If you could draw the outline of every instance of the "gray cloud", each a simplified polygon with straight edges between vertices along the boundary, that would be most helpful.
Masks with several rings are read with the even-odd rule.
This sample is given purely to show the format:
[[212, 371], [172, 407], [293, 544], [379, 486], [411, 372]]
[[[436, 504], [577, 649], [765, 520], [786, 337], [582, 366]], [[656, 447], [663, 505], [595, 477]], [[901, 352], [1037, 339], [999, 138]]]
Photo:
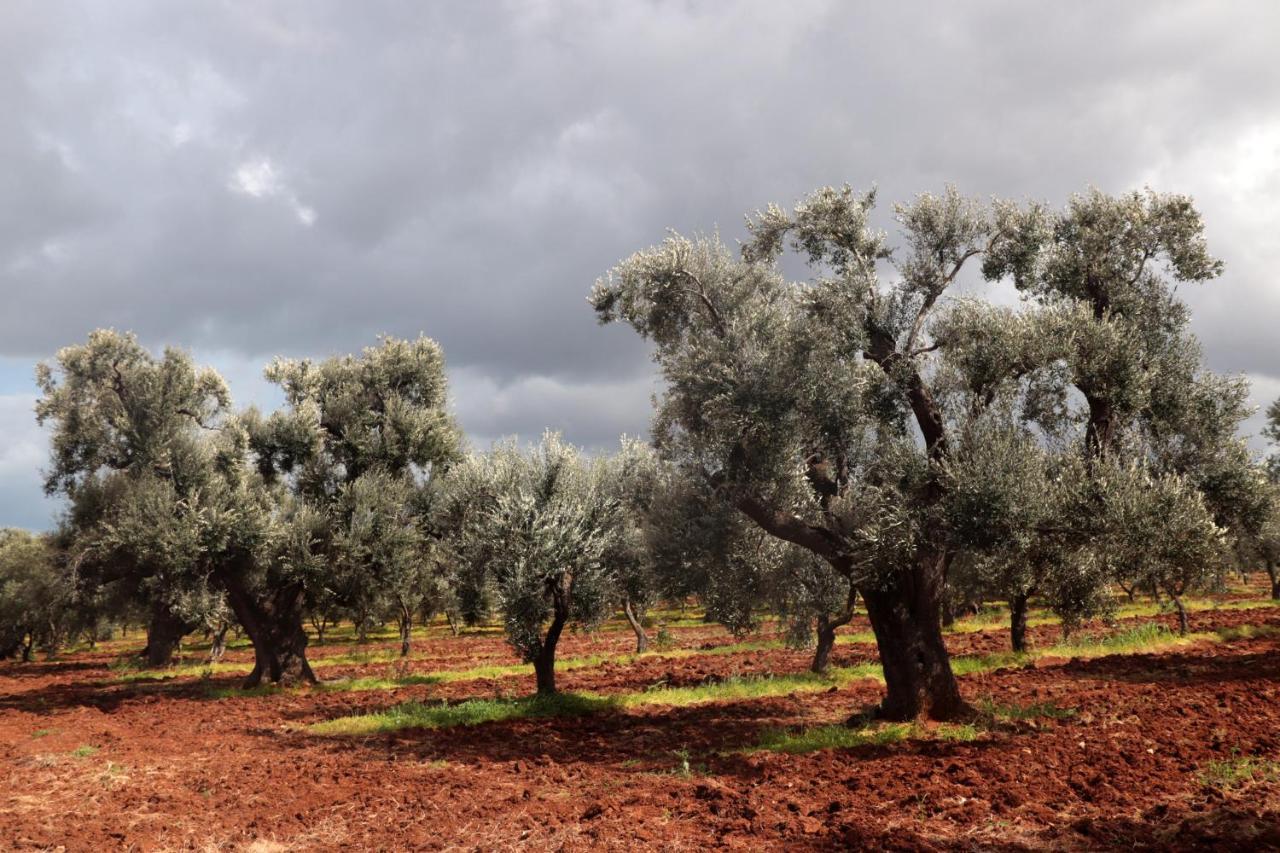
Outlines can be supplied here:
[[[954, 181], [963, 191], [1061, 201], [1091, 182], [1113, 192], [1144, 184], [1195, 194], [1206, 214], [1213, 245], [1229, 266], [1225, 278], [1189, 296], [1211, 364], [1271, 382], [1280, 378], [1280, 289], [1268, 276], [1280, 263], [1280, 202], [1280, 65], [1273, 56], [1280, 9], [1271, 3], [882, 4], [870, 7], [834, 2], [760, 3], [219, 3], [5, 4], [0, 14], [0, 152], [6, 165], [0, 177], [0, 358], [35, 360], [105, 324], [137, 331], [146, 343], [191, 346], [231, 372], [238, 399], [273, 399], [256, 374], [271, 354], [316, 355], [357, 350], [379, 333], [432, 335], [446, 346], [460, 419], [474, 436], [533, 435], [549, 424], [592, 446], [646, 430], [651, 372], [643, 345], [623, 329], [596, 327], [583, 298], [592, 280], [623, 255], [659, 239], [667, 226], [739, 234], [742, 213], [828, 183], [879, 184], [887, 201]], [[7, 407], [32, 390], [25, 382], [0, 386]], [[0, 490], [29, 497], [29, 481], [15, 475]], [[0, 497], [0, 523], [29, 521]], [[4, 421], [25, 442], [39, 440], [33, 427]]]

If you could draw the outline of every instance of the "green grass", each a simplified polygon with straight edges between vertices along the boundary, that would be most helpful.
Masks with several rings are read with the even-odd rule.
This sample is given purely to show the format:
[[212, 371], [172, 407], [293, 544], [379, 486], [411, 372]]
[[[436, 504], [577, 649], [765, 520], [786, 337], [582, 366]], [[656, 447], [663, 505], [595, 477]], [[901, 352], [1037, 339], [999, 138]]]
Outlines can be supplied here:
[[201, 663], [197, 664], [184, 664], [158, 669], [143, 669], [126, 672], [112, 680], [118, 683], [129, 683], [143, 681], [155, 681], [186, 677], [208, 677], [213, 675], [234, 674], [247, 675], [252, 669], [252, 665], [235, 663]]
[[969, 724], [941, 724], [931, 728], [911, 723], [888, 723], [854, 727], [838, 724], [796, 728], [773, 728], [764, 730], [756, 744], [744, 751], [768, 751], [792, 754], [801, 754], [821, 750], [854, 748], [869, 745], [884, 745], [901, 742], [910, 738], [927, 738], [956, 741], [972, 741], [981, 734], [976, 726]]
[[678, 688], [658, 687], [648, 690], [611, 696], [563, 693], [550, 697], [529, 697], [520, 699], [472, 700], [454, 705], [426, 705], [415, 702], [405, 703], [379, 713], [338, 718], [309, 726], [310, 731], [317, 734], [366, 734], [418, 727], [433, 728], [475, 724], [521, 717], [577, 715], [611, 709], [650, 706], [680, 707], [720, 701], [746, 700], [785, 695], [796, 692], [819, 692], [863, 678], [880, 678], [880, 667], [873, 663], [860, 666], [833, 670], [828, 675], [802, 674], [731, 678], [721, 682]]
[[1075, 716], [1077, 712], [1075, 708], [1062, 707], [1050, 700], [1026, 705], [1008, 704], [1000, 704], [993, 701], [989, 696], [979, 701], [978, 708], [985, 713], [993, 717], [1012, 720], [1051, 719], [1065, 719]]
[[416, 702], [403, 703], [378, 713], [338, 718], [309, 726], [309, 732], [324, 736], [363, 736], [409, 728], [441, 728], [475, 725], [512, 719], [583, 715], [614, 707], [614, 701], [605, 697], [567, 693], [558, 693], [551, 696], [537, 696], [514, 699], [475, 699], [453, 704], [428, 705]]
[[99, 747], [91, 745], [81, 745], [71, 752], [71, 755], [76, 758], [85, 758], [93, 755], [99, 751]]
[[1256, 782], [1271, 782], [1280, 781], [1280, 761], [1254, 757], [1237, 757], [1230, 759], [1210, 762], [1198, 776], [1203, 784], [1224, 789], [1238, 788]]
[[852, 667], [831, 669], [827, 674], [804, 673], [768, 675], [753, 677], [732, 677], [719, 682], [683, 687], [657, 687], [639, 692], [624, 694], [616, 698], [620, 707], [632, 707], [656, 705], [678, 707], [721, 701], [746, 700], [787, 695], [797, 692], [818, 692], [845, 685], [854, 681], [867, 678], [882, 680], [882, 671], [880, 665], [868, 663]]

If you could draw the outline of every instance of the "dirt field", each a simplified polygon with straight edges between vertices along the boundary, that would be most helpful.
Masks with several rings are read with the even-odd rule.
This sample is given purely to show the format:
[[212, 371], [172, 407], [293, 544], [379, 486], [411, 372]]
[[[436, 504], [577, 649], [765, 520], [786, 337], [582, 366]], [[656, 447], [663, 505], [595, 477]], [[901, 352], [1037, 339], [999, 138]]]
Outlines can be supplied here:
[[[237, 647], [215, 672], [160, 679], [122, 669], [117, 660], [143, 642], [138, 636], [49, 662], [0, 664], [0, 748], [5, 776], [0, 808], [0, 845], [5, 849], [136, 850], [451, 849], [840, 849], [1280, 849], [1280, 608], [1261, 607], [1193, 612], [1194, 642], [1149, 652], [1055, 656], [1056, 625], [1034, 627], [1030, 636], [1045, 656], [1000, 665], [997, 658], [960, 678], [966, 697], [986, 713], [962, 735], [920, 727], [892, 740], [792, 754], [759, 748], [765, 732], [836, 724], [879, 698], [882, 687], [872, 678], [851, 678], [781, 695], [683, 705], [637, 704], [570, 717], [516, 719], [464, 727], [403, 729], [367, 736], [321, 736], [308, 726], [348, 715], [376, 712], [410, 699], [426, 702], [521, 695], [532, 688], [532, 674], [470, 673], [474, 676], [433, 682], [426, 675], [517, 663], [492, 632], [454, 638], [432, 627], [403, 667], [381, 657], [393, 645], [384, 640], [357, 648], [346, 639], [311, 648], [322, 677], [422, 677], [395, 689], [315, 690], [227, 696], [250, 652]], [[631, 635], [623, 629], [566, 638], [560, 659], [580, 661], [558, 675], [562, 690], [623, 697], [658, 688], [712, 686], [804, 671], [809, 656], [770, 645], [767, 635], [745, 648], [719, 629], [683, 623], [671, 630], [677, 650], [630, 660]], [[948, 635], [955, 655], [980, 655], [1005, 650], [1008, 636], [999, 624]], [[864, 620], [849, 627], [833, 658], [838, 668], [874, 661], [874, 647], [859, 640]], [[1095, 639], [1172, 618], [1139, 616], [1084, 631]]]

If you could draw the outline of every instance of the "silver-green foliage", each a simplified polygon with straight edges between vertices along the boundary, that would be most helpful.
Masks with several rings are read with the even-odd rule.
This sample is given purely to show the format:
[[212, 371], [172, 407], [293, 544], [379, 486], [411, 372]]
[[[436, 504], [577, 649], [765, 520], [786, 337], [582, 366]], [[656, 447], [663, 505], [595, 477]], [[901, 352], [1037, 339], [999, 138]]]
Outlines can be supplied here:
[[621, 533], [621, 504], [610, 484], [610, 460], [587, 457], [550, 432], [528, 453], [513, 442], [502, 443], [486, 454], [470, 453], [447, 475], [450, 494], [440, 501], [439, 510], [450, 522], [454, 556], [468, 566], [462, 571], [481, 575], [502, 617], [508, 641], [526, 661], [535, 661], [550, 647], [552, 654], [562, 628], [571, 622], [591, 629], [607, 616], [616, 601], [617, 570], [604, 559]]

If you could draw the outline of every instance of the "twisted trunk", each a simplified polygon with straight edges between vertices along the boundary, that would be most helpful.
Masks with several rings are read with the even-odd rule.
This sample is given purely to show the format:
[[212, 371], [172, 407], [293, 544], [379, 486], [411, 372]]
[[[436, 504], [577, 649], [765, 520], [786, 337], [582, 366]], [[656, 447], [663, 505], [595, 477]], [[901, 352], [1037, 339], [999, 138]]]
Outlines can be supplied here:
[[142, 653], [150, 666], [155, 667], [168, 666], [172, 661], [173, 655], [179, 646], [181, 639], [196, 627], [177, 616], [163, 603], [155, 602], [152, 606], [147, 631], [147, 644]]
[[940, 625], [941, 588], [945, 555], [926, 548], [913, 565], [886, 588], [864, 589], [862, 594], [877, 642], [886, 684], [886, 697], [876, 711], [881, 719], [908, 721], [923, 717], [938, 720], [949, 720], [963, 716], [967, 710], [951, 668]]
[[557, 644], [569, 616], [569, 588], [572, 580], [567, 577], [554, 585], [552, 592], [553, 606], [553, 620], [533, 659], [535, 670], [537, 690], [538, 695], [548, 695], [556, 693], [554, 665]]
[[1274, 600], [1280, 600], [1280, 571], [1275, 560], [1270, 559], [1266, 561], [1266, 569], [1271, 587], [1271, 598]]
[[836, 637], [836, 630], [852, 621], [857, 595], [856, 588], [851, 587], [843, 611], [830, 617], [825, 613], [819, 614], [817, 621], [817, 643], [811, 667], [812, 672], [820, 674], [827, 672], [830, 665], [830, 656], [834, 646]]
[[644, 653], [647, 649], [648, 645], [648, 640], [641, 623], [635, 613], [629, 597], [623, 599], [623, 608], [626, 618], [636, 637], [636, 654]]
[[221, 621], [213, 635], [209, 655], [209, 662], [216, 662], [221, 660], [225, 654], [226, 646], [226, 637], [230, 627], [230, 623], [225, 621]]
[[318, 681], [304, 655], [308, 640], [303, 625], [304, 590], [300, 584], [289, 584], [259, 599], [247, 591], [237, 578], [223, 579], [231, 606], [254, 646], [255, 666], [242, 685], [246, 690], [260, 685], [264, 677], [273, 683], [285, 686]]

